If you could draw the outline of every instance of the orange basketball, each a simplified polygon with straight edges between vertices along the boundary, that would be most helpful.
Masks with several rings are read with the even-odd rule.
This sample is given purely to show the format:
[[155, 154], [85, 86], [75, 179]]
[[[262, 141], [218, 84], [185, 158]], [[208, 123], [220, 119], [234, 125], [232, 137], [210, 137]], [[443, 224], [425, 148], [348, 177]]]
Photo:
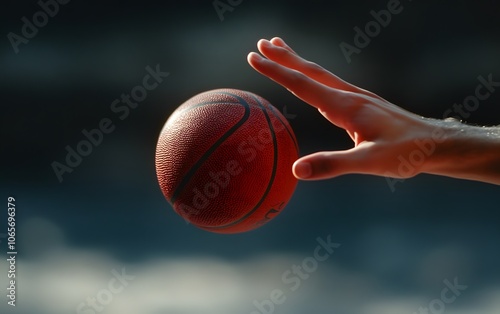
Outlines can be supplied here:
[[161, 190], [176, 212], [190, 223], [204, 230], [220, 233], [235, 233], [248, 231], [263, 225], [278, 215], [284, 208], [294, 192], [297, 182], [292, 173], [292, 164], [298, 157], [298, 147], [294, 133], [284, 116], [266, 100], [250, 92], [233, 89], [218, 89], [201, 93], [189, 99], [176, 109], [168, 119], [160, 134], [157, 145], [155, 162], [157, 176]]

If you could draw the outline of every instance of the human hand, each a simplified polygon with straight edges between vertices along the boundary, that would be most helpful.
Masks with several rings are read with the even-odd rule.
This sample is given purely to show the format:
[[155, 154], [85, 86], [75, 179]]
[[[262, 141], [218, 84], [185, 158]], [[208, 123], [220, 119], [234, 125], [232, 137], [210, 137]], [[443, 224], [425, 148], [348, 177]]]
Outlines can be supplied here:
[[254, 69], [285, 87], [300, 99], [317, 108], [322, 115], [335, 125], [346, 130], [354, 143], [354, 148], [343, 151], [318, 152], [298, 159], [293, 165], [293, 174], [300, 179], [324, 179], [351, 173], [369, 174], [402, 178], [411, 177], [425, 170], [428, 166], [432, 168], [431, 158], [412, 171], [401, 171], [397, 156], [410, 154], [415, 148], [415, 141], [429, 139], [437, 126], [444, 127], [449, 122], [424, 118], [403, 109], [375, 94], [346, 82], [318, 65], [302, 58], [296, 53], [280, 38], [274, 38], [270, 41], [262, 40], [258, 41], [258, 49], [265, 58], [253, 52], [248, 55], [248, 62]]

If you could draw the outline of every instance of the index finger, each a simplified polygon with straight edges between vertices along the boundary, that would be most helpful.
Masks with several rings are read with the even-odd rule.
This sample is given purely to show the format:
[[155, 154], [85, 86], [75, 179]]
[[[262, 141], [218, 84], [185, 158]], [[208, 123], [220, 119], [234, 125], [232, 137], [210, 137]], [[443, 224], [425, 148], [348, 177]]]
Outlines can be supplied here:
[[300, 99], [321, 111], [328, 112], [333, 119], [335, 124], [342, 127], [346, 124], [342, 122], [348, 120], [349, 108], [353, 102], [358, 102], [362, 100], [358, 94], [337, 89], [327, 86], [312, 79], [299, 71], [288, 68], [268, 59], [264, 58], [255, 52], [251, 52], [247, 59], [250, 65], [256, 70], [286, 88]]

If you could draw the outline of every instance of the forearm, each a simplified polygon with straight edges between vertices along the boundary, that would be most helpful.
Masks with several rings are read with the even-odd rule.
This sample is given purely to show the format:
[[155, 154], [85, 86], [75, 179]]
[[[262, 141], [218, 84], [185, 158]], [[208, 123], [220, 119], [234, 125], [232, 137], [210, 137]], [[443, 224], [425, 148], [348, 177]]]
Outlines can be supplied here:
[[457, 121], [440, 121], [436, 127], [442, 128], [442, 137], [436, 145], [436, 149], [435, 154], [431, 155], [422, 172], [464, 179], [486, 182], [500, 185], [500, 127], [479, 127], [466, 125]]

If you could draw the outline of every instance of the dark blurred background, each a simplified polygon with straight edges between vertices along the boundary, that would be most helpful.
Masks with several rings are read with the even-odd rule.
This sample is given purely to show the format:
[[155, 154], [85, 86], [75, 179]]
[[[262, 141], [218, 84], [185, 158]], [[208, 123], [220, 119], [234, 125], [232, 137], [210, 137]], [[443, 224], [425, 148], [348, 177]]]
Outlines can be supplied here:
[[[297, 99], [286, 90], [253, 70], [246, 62], [247, 53], [255, 50], [258, 39], [281, 36], [303, 57], [316, 62], [350, 82], [374, 92], [404, 108], [427, 117], [442, 118], [445, 111], [474, 93], [480, 75], [500, 82], [500, 3], [496, 1], [401, 1], [402, 11], [348, 63], [339, 46], [343, 42], [353, 45], [354, 29], [374, 20], [369, 11], [386, 9], [389, 1], [243, 1], [219, 17], [212, 1], [151, 2], [147, 1], [69, 1], [26, 43], [20, 44], [17, 54], [9, 40], [9, 32], [22, 36], [23, 15], [30, 20], [41, 7], [36, 1], [10, 1], [3, 3], [0, 22], [3, 38], [0, 43], [2, 164], [0, 184], [3, 198], [14, 196], [17, 201], [19, 275], [26, 283], [19, 288], [19, 305], [23, 313], [65, 313], [108, 282], [110, 269], [135, 264], [138, 279], [152, 261], [163, 261], [178, 274], [203, 271], [206, 259], [215, 259], [235, 271], [219, 275], [251, 278], [257, 274], [268, 274], [259, 281], [242, 281], [247, 290], [266, 294], [281, 283], [281, 272], [313, 252], [316, 237], [330, 234], [334, 241], [342, 244], [313, 281], [281, 307], [289, 314], [312, 310], [323, 313], [412, 313], [440, 295], [443, 280], [457, 278], [469, 287], [450, 308], [477, 313], [498, 313], [500, 295], [500, 220], [497, 185], [424, 175], [396, 184], [393, 192], [384, 178], [350, 175], [319, 182], [300, 182], [286, 210], [269, 224], [252, 232], [234, 235], [211, 234], [187, 224], [175, 214], [163, 196], [156, 181], [154, 162], [155, 145], [160, 131], [170, 113], [185, 100], [205, 90], [226, 87], [248, 90], [263, 96], [278, 108], [296, 116], [289, 119], [298, 139], [301, 155], [321, 150], [345, 149], [353, 146], [345, 132], [329, 124], [315, 109]], [[51, 165], [54, 161], [64, 163], [67, 145], [74, 148], [84, 137], [81, 131], [97, 128], [102, 118], [111, 118], [115, 129], [59, 183]], [[123, 121], [111, 108], [111, 103], [142, 83], [147, 65], [170, 73]], [[203, 298], [173, 304], [158, 302], [170, 292], [159, 284], [142, 287], [138, 293], [142, 296], [154, 296], [159, 305], [151, 310], [140, 306], [141, 313], [210, 313]], [[500, 89], [485, 100], [465, 120], [474, 125], [500, 125]], [[230, 309], [213, 305], [213, 312], [248, 313], [256, 294], [242, 293], [222, 303], [235, 305]], [[198, 286], [197, 297], [215, 292], [218, 278], [190, 277], [190, 284], [178, 289], [185, 291]], [[55, 291], [82, 291], [56, 298], [48, 291], [28, 290], [36, 286], [34, 277], [42, 288], [51, 284]], [[106, 312], [126, 313], [117, 296]], [[67, 278], [95, 270], [103, 275], [77, 277], [83, 282]], [[42, 269], [53, 271], [48, 278], [38, 278]], [[174, 268], [168, 261], [181, 261], [185, 268]], [[39, 294], [46, 293], [42, 303], [33, 302]], [[140, 296], [128, 291], [131, 304]], [[49, 303], [50, 297], [72, 301]], [[238, 290], [235, 282], [229, 281], [230, 290]], [[207, 310], [190, 307], [194, 302]], [[57, 250], [57, 260], [48, 259]], [[180, 274], [177, 283], [187, 282]], [[2, 303], [0, 309], [13, 310]], [[276, 262], [279, 256], [292, 256]]]

